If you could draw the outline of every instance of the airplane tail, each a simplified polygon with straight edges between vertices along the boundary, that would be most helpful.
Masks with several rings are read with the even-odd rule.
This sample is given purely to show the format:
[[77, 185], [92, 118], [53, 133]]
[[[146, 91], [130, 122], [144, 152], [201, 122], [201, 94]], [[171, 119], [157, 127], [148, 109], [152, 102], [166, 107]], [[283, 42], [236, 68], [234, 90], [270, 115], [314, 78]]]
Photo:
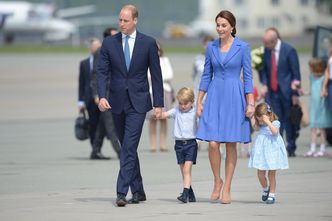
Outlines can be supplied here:
[[7, 18], [8, 17], [12, 15], [12, 13], [0, 13], [0, 30], [3, 28]]

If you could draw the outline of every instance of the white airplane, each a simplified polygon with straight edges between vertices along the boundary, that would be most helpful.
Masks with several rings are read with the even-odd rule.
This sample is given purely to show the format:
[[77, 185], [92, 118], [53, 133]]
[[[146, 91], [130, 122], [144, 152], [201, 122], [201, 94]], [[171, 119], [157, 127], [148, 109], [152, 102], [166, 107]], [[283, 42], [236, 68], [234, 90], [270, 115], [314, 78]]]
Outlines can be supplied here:
[[35, 4], [27, 2], [21, 1], [8, 2], [0, 1], [0, 33], [3, 33], [5, 42], [10, 43], [14, 40], [14, 36], [18, 34], [36, 34], [43, 35], [43, 40], [48, 41], [54, 41], [67, 39], [73, 36], [77, 31], [76, 25], [62, 18], [66, 18], [86, 14], [92, 13], [96, 10], [94, 5], [89, 5], [71, 8], [56, 10], [54, 5], [52, 2]]

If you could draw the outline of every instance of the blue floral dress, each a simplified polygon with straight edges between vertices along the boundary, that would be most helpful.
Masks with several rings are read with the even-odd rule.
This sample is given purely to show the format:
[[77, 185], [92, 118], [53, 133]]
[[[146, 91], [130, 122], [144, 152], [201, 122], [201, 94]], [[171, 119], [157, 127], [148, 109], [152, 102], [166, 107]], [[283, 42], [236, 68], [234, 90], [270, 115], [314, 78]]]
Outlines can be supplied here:
[[[273, 135], [269, 127], [267, 126], [261, 126], [258, 133], [254, 144], [251, 152], [248, 167], [251, 168], [255, 168], [261, 170], [269, 170], [286, 169], [289, 167], [287, 153], [284, 142], [280, 134]], [[272, 122], [272, 125], [280, 129], [280, 122], [276, 120]]]

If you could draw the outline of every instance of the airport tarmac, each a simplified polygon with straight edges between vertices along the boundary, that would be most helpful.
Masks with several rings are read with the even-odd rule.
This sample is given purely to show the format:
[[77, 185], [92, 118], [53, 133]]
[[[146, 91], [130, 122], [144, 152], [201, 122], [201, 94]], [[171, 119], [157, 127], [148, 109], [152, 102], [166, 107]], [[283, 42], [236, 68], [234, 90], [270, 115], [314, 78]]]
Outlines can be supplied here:
[[[0, 54], [0, 193], [0, 221], [23, 221], [123, 220], [203, 220], [210, 219], [268, 221], [287, 220], [298, 221], [332, 221], [332, 169], [332, 158], [305, 158], [301, 156], [307, 151], [310, 141], [310, 132], [308, 127], [302, 129], [298, 141], [297, 157], [289, 159], [290, 169], [278, 172], [276, 204], [266, 205], [260, 201], [261, 191], [254, 169], [247, 168], [248, 159], [239, 159], [232, 185], [232, 204], [224, 205], [217, 202], [211, 203], [209, 198], [213, 185], [206, 146], [199, 152], [197, 164], [193, 168], [193, 185], [198, 203], [180, 204], [176, 199], [182, 188], [180, 172], [176, 163], [171, 134], [173, 121], [169, 121], [168, 153], [150, 153], [146, 123], [144, 128], [139, 148], [141, 168], [148, 200], [138, 205], [129, 205], [124, 208], [115, 207], [115, 186], [119, 165], [118, 160], [102, 161], [89, 161], [90, 147], [88, 141], [81, 142], [74, 138], [74, 121], [77, 114], [77, 90], [79, 61], [84, 58], [86, 54]], [[175, 72], [173, 83], [175, 89], [185, 86], [192, 86], [191, 74], [194, 54], [168, 54]], [[309, 73], [307, 64], [310, 54], [300, 54], [303, 88], [309, 91]], [[115, 157], [109, 141], [105, 141], [103, 149], [103, 154]], [[302, 97], [302, 101], [308, 103], [308, 97]], [[256, 73], [253, 80], [258, 87]], [[332, 148], [328, 147], [328, 152], [332, 154]]]

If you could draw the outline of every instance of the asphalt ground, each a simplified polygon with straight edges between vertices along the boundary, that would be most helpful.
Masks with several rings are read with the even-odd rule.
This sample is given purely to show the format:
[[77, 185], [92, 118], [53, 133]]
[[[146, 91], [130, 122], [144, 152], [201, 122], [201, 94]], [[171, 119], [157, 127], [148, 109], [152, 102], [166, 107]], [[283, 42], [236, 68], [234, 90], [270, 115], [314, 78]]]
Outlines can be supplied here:
[[[176, 161], [171, 133], [173, 121], [169, 121], [168, 152], [151, 153], [148, 140], [147, 124], [145, 124], [139, 148], [141, 168], [148, 200], [137, 205], [129, 205], [124, 208], [115, 207], [115, 198], [116, 180], [119, 167], [119, 163], [108, 141], [104, 141], [103, 154], [113, 157], [111, 161], [89, 161], [90, 147], [88, 141], [77, 141], [74, 136], [74, 121], [77, 114], [77, 101], [78, 63], [86, 54], [0, 54], [0, 221], [9, 221], [102, 220], [201, 220], [209, 219], [240, 220], [290, 220], [294, 221], [317, 220], [332, 220], [332, 184], [331, 157], [319, 158], [306, 158], [302, 155], [308, 150], [310, 142], [310, 131], [308, 127], [302, 129], [298, 141], [297, 157], [289, 159], [290, 169], [277, 172], [277, 187], [276, 204], [266, 205], [260, 201], [261, 191], [255, 170], [247, 168], [248, 160], [239, 158], [232, 186], [232, 204], [226, 205], [215, 202], [210, 202], [209, 197], [213, 187], [213, 178], [210, 168], [206, 144], [198, 154], [197, 164], [193, 168], [193, 185], [198, 203], [180, 204], [176, 199], [182, 188], [181, 177]], [[176, 90], [184, 86], [192, 87], [191, 73], [194, 54], [169, 54], [175, 73], [173, 84]], [[300, 59], [304, 90], [309, 90], [309, 73], [307, 64], [310, 54], [301, 54]], [[308, 97], [302, 97], [302, 102], [308, 103]], [[259, 87], [256, 74], [253, 81]], [[328, 146], [327, 150], [331, 154], [332, 148]]]

